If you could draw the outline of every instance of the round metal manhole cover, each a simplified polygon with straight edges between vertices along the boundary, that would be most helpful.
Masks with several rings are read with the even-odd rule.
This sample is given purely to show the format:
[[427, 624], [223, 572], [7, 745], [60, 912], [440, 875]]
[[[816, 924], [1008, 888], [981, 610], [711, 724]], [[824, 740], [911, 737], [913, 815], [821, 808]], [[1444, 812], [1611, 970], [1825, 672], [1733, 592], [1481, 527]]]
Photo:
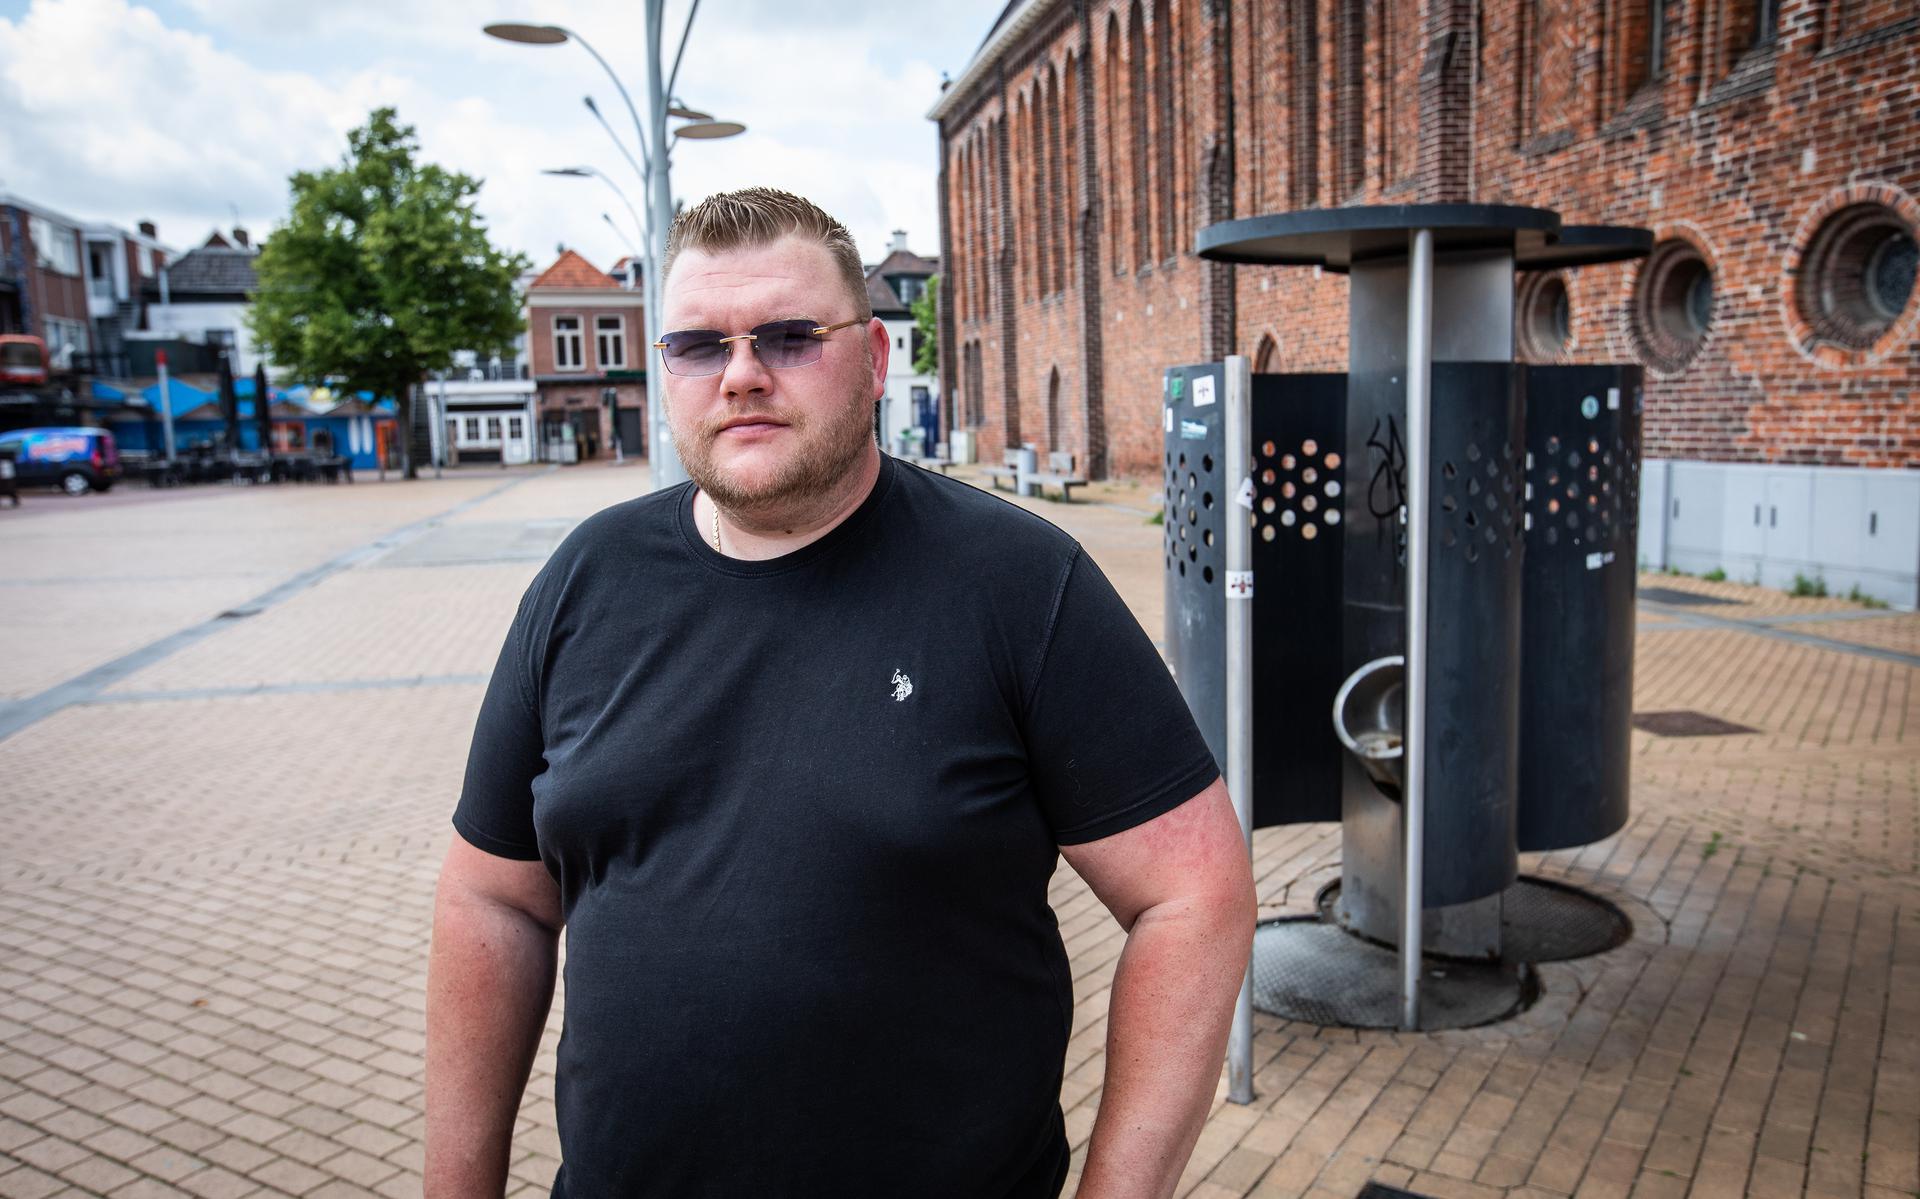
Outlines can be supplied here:
[[[1612, 903], [1570, 885], [1524, 875], [1502, 894], [1501, 957], [1509, 963], [1538, 963], [1568, 961], [1600, 954], [1622, 945], [1632, 937], [1633, 925], [1625, 913]], [[1321, 919], [1331, 922], [1340, 887], [1337, 880], [1322, 890], [1316, 900]]]
[[1610, 902], [1569, 885], [1524, 876], [1504, 893], [1502, 926], [1503, 954], [1508, 960], [1535, 963], [1566, 961], [1596, 955], [1621, 946], [1633, 936], [1633, 926], [1626, 914]]
[[[1269, 1015], [1318, 1025], [1363, 1028], [1397, 1028], [1400, 1022], [1399, 963], [1397, 951], [1356, 937], [1333, 925], [1311, 917], [1289, 917], [1262, 922], [1255, 930], [1252, 958], [1254, 1007]], [[1429, 959], [1422, 989], [1422, 1026], [1428, 1030], [1474, 1027], [1505, 1019], [1529, 1005], [1537, 991], [1529, 967], [1513, 963], [1475, 963]]]

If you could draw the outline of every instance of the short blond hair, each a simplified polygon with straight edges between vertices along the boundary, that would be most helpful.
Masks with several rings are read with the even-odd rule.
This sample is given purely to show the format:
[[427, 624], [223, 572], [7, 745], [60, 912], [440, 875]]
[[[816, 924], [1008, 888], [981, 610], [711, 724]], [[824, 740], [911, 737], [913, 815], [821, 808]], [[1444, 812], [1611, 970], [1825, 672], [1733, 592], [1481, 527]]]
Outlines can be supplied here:
[[671, 224], [661, 274], [663, 285], [678, 254], [685, 248], [710, 253], [767, 245], [789, 234], [825, 247], [840, 272], [859, 320], [871, 320], [872, 310], [867, 291], [864, 267], [852, 236], [844, 225], [806, 198], [784, 191], [761, 186], [715, 194], [682, 211]]

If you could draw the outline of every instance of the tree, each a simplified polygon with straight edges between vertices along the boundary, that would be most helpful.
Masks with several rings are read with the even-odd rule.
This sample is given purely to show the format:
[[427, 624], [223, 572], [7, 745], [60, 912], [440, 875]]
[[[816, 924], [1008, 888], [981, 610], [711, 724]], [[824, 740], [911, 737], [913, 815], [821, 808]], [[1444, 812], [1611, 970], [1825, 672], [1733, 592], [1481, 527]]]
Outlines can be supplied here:
[[[414, 128], [398, 123], [395, 109], [380, 108], [348, 136], [348, 152], [339, 167], [291, 176], [291, 216], [267, 239], [255, 263], [259, 286], [248, 320], [255, 339], [270, 360], [303, 379], [396, 398], [403, 440], [412, 428], [412, 387], [430, 371], [451, 368], [454, 352], [468, 348], [483, 354], [507, 350], [523, 326], [515, 280], [530, 265], [524, 257], [495, 249], [471, 204], [481, 181], [416, 159]], [[407, 477], [415, 477], [415, 464], [407, 457]]]
[[911, 305], [918, 345], [912, 364], [915, 374], [932, 375], [938, 374], [938, 319], [937, 296], [940, 280], [938, 275], [931, 276], [921, 293]]

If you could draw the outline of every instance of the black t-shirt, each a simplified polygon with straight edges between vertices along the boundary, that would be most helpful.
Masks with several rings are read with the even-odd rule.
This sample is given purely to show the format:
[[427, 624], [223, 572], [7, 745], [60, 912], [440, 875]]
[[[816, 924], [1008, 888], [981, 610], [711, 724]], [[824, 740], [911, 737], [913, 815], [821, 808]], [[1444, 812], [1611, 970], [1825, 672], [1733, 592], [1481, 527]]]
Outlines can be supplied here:
[[964, 484], [886, 459], [872, 493], [848, 519], [814, 544], [768, 562], [721, 557], [693, 526], [691, 484], [595, 514], [565, 540], [524, 595], [483, 702], [454, 825], [471, 844], [502, 857], [543, 860], [561, 888], [568, 940], [556, 1096], [563, 1163], [558, 1191], [577, 1199], [653, 1194], [1054, 1196], [1069, 1158], [1058, 1101], [1073, 1004], [1068, 961], [1046, 896], [1058, 845], [1097, 840], [1158, 816], [1206, 788], [1218, 771], [1163, 663], [1130, 612], [1076, 543], [1045, 521]]

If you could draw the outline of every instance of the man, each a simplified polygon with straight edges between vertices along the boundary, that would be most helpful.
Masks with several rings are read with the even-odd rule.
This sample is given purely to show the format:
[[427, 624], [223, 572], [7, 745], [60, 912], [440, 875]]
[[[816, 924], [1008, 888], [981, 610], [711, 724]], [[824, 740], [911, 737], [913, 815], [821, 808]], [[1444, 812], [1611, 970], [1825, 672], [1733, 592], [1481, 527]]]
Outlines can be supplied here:
[[483, 703], [437, 899], [428, 995], [426, 1194], [437, 1197], [501, 1195], [515, 1116], [551, 998], [559, 930], [567, 931], [566, 1008], [555, 1092], [563, 1163], [552, 1193], [578, 1199], [639, 1195], [1056, 1196], [1069, 1170], [1058, 1094], [1073, 1010], [1069, 965], [1045, 893], [1059, 853], [1129, 931], [1111, 990], [1104, 1090], [1082, 1178], [1082, 1197], [1171, 1195], [1208, 1110], [1251, 934], [1253, 899], [1245, 846], [1215, 765], [1152, 646], [1092, 562], [1058, 529], [1001, 500], [879, 454], [869, 415], [884, 386], [890, 339], [868, 307], [860, 259], [845, 227], [800, 197], [754, 189], [710, 198], [675, 220], [664, 270], [660, 383], [691, 484], [601, 511], [569, 536], [523, 597]]

